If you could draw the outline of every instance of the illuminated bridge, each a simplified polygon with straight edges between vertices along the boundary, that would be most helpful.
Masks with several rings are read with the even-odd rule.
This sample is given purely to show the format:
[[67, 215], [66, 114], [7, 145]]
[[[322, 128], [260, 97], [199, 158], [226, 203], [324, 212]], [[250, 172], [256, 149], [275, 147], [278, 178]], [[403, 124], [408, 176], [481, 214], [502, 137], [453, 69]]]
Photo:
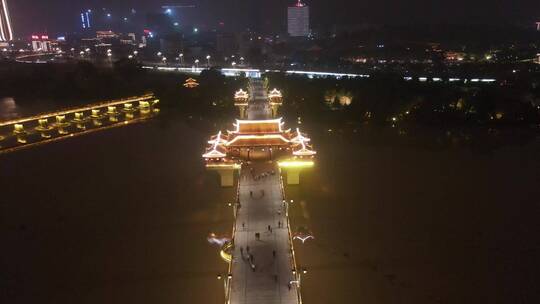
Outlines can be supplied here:
[[239, 90], [235, 96], [236, 104], [240, 109], [240, 114], [249, 119], [237, 119], [232, 129], [225, 132], [219, 132], [208, 141], [208, 147], [203, 156], [209, 169], [216, 170], [220, 173], [222, 186], [234, 186], [234, 172], [239, 169], [237, 201], [234, 205], [235, 220], [231, 242], [225, 246], [229, 251], [229, 273], [224, 279], [226, 293], [226, 303], [233, 304], [301, 303], [301, 277], [304, 270], [297, 267], [288, 216], [288, 205], [285, 195], [282, 174], [286, 175], [288, 184], [298, 184], [300, 170], [313, 166], [316, 153], [309, 144], [310, 139], [298, 129], [294, 130], [286, 129], [282, 118], [276, 118], [278, 108], [282, 101], [281, 92], [275, 89], [269, 92], [262, 80], [251, 79], [248, 92]]
[[0, 153], [4, 153], [57, 141], [94, 132], [126, 125], [130, 123], [142, 121], [160, 112], [157, 107], [158, 101], [153, 94], [145, 94], [145, 95], [90, 104], [85, 106], [38, 114], [33, 116], [0, 122]]

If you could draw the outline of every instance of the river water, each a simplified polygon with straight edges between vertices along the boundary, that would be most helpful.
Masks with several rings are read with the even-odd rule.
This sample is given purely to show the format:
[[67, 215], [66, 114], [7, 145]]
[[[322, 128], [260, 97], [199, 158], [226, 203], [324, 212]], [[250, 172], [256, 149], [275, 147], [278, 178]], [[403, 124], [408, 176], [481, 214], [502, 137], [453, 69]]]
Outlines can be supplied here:
[[[375, 129], [357, 133], [323, 132], [314, 128], [311, 135], [319, 153], [316, 167], [301, 176], [302, 185], [287, 188], [288, 197], [295, 200], [291, 210], [294, 229], [304, 227], [314, 233], [316, 239], [295, 243], [299, 264], [309, 270], [302, 279], [304, 303], [538, 303], [537, 275], [539, 271], [540, 231], [538, 222], [540, 189], [540, 142], [534, 138], [525, 143], [484, 151], [458, 146], [436, 148], [417, 139], [413, 142]], [[197, 119], [163, 114], [148, 122], [88, 135], [0, 156], [0, 232], [1, 250], [0, 299], [2, 303], [224, 303], [223, 281], [216, 280], [217, 274], [226, 273], [226, 264], [220, 259], [218, 248], [208, 243], [207, 235], [212, 232], [222, 236], [232, 232], [232, 210], [226, 205], [234, 196], [234, 189], [220, 189], [217, 174], [205, 171], [201, 155], [209, 135], [218, 128], [213, 123]]]

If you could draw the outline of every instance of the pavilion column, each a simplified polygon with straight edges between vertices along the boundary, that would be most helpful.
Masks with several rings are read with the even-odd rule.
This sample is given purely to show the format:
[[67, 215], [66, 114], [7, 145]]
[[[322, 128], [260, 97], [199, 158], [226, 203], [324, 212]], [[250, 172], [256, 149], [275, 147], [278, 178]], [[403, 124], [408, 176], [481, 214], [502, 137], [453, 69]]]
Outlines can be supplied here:
[[271, 107], [272, 113], [272, 117], [275, 117], [273, 118], [277, 117], [278, 113], [278, 106], [276, 105], [272, 105]]
[[244, 119], [245, 117], [246, 119], [246, 106], [239, 106], [240, 118]]

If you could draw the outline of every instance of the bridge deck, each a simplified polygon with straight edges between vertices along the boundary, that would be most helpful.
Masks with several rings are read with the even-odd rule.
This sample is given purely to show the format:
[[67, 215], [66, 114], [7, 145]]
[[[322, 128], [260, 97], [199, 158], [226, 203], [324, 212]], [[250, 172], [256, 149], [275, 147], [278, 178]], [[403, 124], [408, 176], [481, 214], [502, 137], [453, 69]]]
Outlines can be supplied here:
[[[231, 267], [232, 277], [229, 298], [229, 304], [300, 304], [300, 294], [296, 284], [291, 282], [295, 280], [295, 276], [292, 272], [295, 266], [292, 244], [290, 237], [286, 206], [284, 202], [282, 182], [279, 169], [276, 162], [255, 162], [248, 165], [244, 165], [241, 170], [239, 185], [239, 195], [240, 207], [237, 211], [233, 257]], [[251, 79], [249, 88], [251, 97], [249, 102], [248, 113], [249, 119], [268, 119], [271, 115], [268, 104], [268, 99], [262, 80]], [[257, 177], [269, 172], [266, 177]]]
[[[235, 242], [232, 265], [232, 275], [230, 299], [230, 304], [242, 304], [299, 303], [299, 292], [295, 284], [290, 284], [294, 279], [292, 272], [294, 265], [289, 235], [289, 229], [283, 197], [279, 169], [275, 164], [265, 163], [259, 163], [243, 167], [240, 178], [239, 189], [241, 207], [237, 211]], [[273, 170], [276, 174], [255, 180], [254, 177], [264, 172], [269, 172]], [[260, 233], [260, 238], [256, 238], [256, 233]], [[250, 261], [250, 253], [253, 257], [253, 262]], [[268, 230], [269, 224], [272, 230]], [[252, 265], [256, 266], [254, 271]], [[249, 246], [249, 254], [247, 250]]]

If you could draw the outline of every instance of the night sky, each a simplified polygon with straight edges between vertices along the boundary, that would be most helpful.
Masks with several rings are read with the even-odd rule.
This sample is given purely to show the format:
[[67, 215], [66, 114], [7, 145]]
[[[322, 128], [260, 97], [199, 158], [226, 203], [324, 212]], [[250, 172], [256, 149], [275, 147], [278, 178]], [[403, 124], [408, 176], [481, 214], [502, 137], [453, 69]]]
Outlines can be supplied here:
[[[352, 0], [304, 0], [312, 8], [312, 24], [325, 26], [337, 23], [345, 24], [366, 23], [395, 24], [406, 24], [419, 23], [423, 24], [442, 23], [460, 24], [465, 23], [480, 23], [484, 24], [496, 22], [529, 24], [540, 18], [540, 0], [458, 0], [449, 1], [435, 0], [380, 0], [374, 1]], [[68, 32], [77, 30], [78, 22], [78, 12], [87, 7], [105, 7], [126, 13], [133, 7], [141, 13], [153, 10], [158, 11], [163, 4], [185, 4], [191, 2], [204, 7], [207, 14], [204, 18], [206, 22], [214, 22], [218, 19], [224, 19], [236, 17], [232, 15], [255, 3], [260, 3], [263, 10], [277, 19], [283, 14], [285, 5], [295, 1], [278, 0], [125, 0], [8, 0], [17, 36], [27, 35], [33, 32]], [[286, 22], [283, 20], [275, 22]]]

